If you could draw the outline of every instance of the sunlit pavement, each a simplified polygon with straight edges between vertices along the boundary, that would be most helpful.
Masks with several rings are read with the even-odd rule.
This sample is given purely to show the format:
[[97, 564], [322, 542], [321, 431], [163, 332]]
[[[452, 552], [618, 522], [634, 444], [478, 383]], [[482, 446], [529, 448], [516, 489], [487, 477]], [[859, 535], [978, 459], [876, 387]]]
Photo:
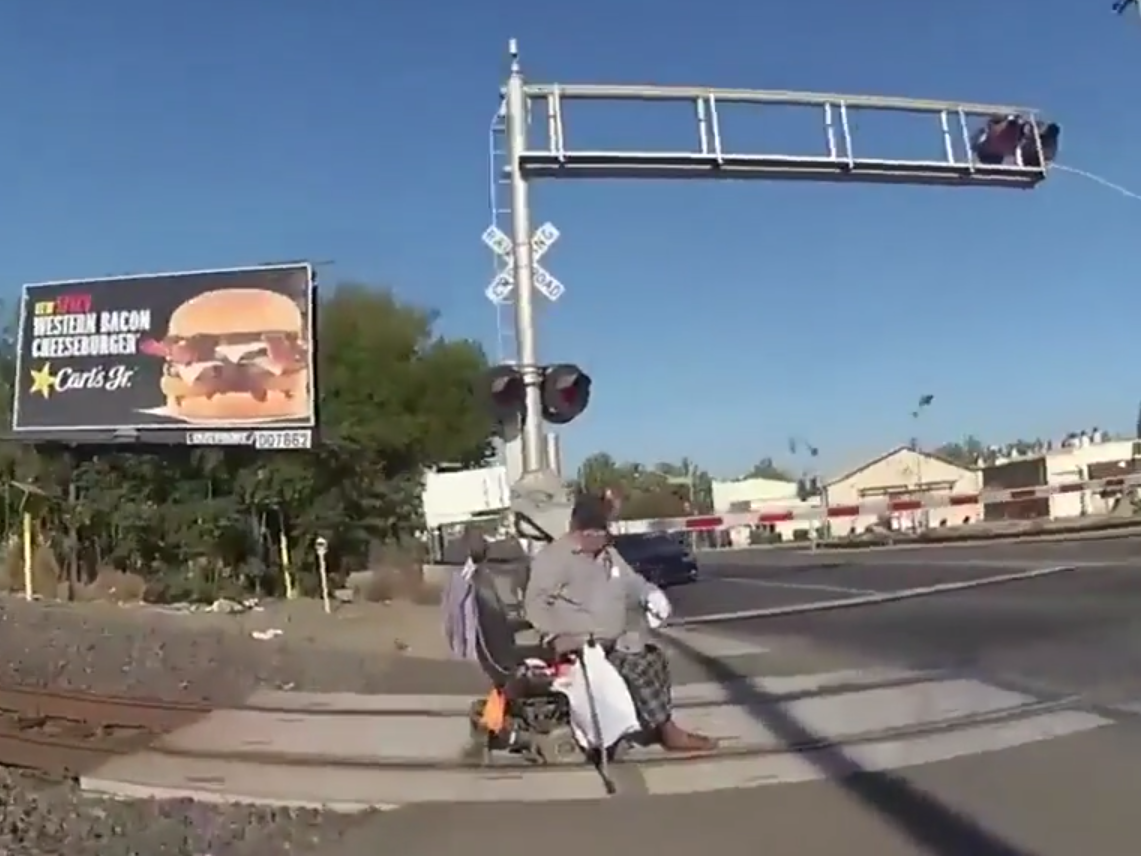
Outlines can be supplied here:
[[[1132, 542], [1108, 550], [1040, 550], [963, 556], [957, 572], [970, 574], [980, 558], [995, 562], [988, 574], [1009, 572], [1011, 562], [1028, 566], [1085, 562], [1088, 567], [1074, 574], [875, 607], [722, 625], [717, 632], [745, 639], [764, 639], [829, 667], [881, 664], [940, 670], [1058, 703], [1064, 709], [1104, 719], [1103, 727], [1011, 748], [882, 773], [860, 772], [838, 749], [823, 763], [826, 780], [797, 784], [764, 785], [714, 793], [652, 797], [621, 796], [596, 803], [411, 807], [368, 821], [331, 856], [363, 856], [384, 846], [409, 856], [440, 852], [443, 847], [488, 848], [502, 855], [625, 853], [633, 848], [673, 856], [713, 847], [721, 854], [936, 854], [940, 856], [1071, 856], [1080, 852], [1114, 854], [1134, 852], [1141, 823], [1135, 796], [1141, 785], [1141, 615], [1141, 561], [1134, 567]], [[806, 569], [770, 564], [764, 578], [832, 586], [839, 571], [848, 585], [852, 567]], [[707, 596], [742, 609], [748, 595], [717, 592], [765, 588], [719, 580], [674, 593], [679, 604], [706, 588]], [[922, 572], [924, 563], [911, 560], [854, 568], [865, 572], [856, 588], [875, 588], [897, 572]]]
[[1136, 836], [1141, 827], [1135, 800], [1141, 784], [1140, 741], [1134, 728], [1119, 726], [995, 754], [940, 763], [895, 774], [854, 776], [845, 780], [681, 797], [614, 798], [604, 803], [543, 804], [536, 806], [493, 805], [406, 809], [386, 814], [367, 823], [328, 856], [368, 856], [382, 851], [414, 856], [477, 850], [511, 856], [652, 853], [676, 856], [712, 851], [725, 856], [826, 856], [865, 853], [883, 856], [1074, 856], [1078, 854], [1126, 854], [1136, 851]]
[[864, 608], [731, 623], [720, 628], [744, 638], [756, 636], [794, 640], [846, 657], [918, 668], [953, 669], [1005, 687], [1059, 697], [1077, 694], [1085, 705], [1131, 709], [1141, 698], [1141, 566], [1095, 566], [1045, 578]]
[[[1113, 566], [1141, 568], [1141, 538], [1105, 541], [978, 545], [937, 548], [915, 548], [846, 553], [769, 550], [713, 552], [701, 554], [703, 581], [698, 585], [670, 590], [679, 614], [688, 617], [739, 610], [774, 608], [832, 600], [837, 598], [987, 578], [1040, 568], [1070, 565], [1094, 567]], [[979, 596], [988, 596], [990, 590], [979, 590]]]
[[[903, 572], [911, 585], [913, 573], [974, 573], [980, 558], [995, 562], [984, 575], [1008, 572], [1012, 562], [1030, 566], [1066, 562], [1087, 562], [1087, 570], [1042, 580], [868, 608], [724, 625], [717, 630], [740, 638], [781, 640], [807, 661], [811, 653], [830, 668], [874, 663], [943, 670], [1051, 700], [1108, 720], [1103, 727], [1009, 749], [880, 773], [856, 773], [837, 750], [828, 781], [773, 785], [677, 797], [617, 797], [604, 802], [411, 808], [373, 819], [336, 856], [364, 856], [383, 844], [409, 856], [473, 846], [507, 856], [533, 856], [537, 847], [550, 856], [625, 853], [632, 848], [670, 856], [716, 847], [719, 854], [782, 855], [874, 853], [879, 855], [1072, 856], [1077, 853], [1124, 854], [1133, 852], [1139, 822], [1135, 795], [1141, 787], [1141, 615], [1141, 563], [1134, 571], [1131, 542], [1106, 550], [1040, 550], [972, 555], [964, 550], [960, 566], [931, 572], [946, 551], [925, 564], [900, 554], [899, 562], [801, 570], [787, 565], [768, 566], [763, 579], [874, 590]], [[705, 587], [710, 610], [768, 605], [791, 594], [801, 601], [815, 596], [810, 589], [767, 588], [721, 580], [673, 593], [680, 604]]]

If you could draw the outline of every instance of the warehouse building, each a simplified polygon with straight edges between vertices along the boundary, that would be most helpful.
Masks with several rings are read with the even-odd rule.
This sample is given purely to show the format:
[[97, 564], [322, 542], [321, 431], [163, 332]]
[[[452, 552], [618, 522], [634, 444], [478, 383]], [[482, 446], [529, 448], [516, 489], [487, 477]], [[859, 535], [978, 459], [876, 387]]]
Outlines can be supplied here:
[[[721, 514], [740, 512], [762, 513], [789, 510], [805, 512], [813, 510], [823, 517], [823, 504], [831, 507], [864, 505], [895, 498], [903, 499], [925, 497], [937, 500], [955, 494], [973, 494], [979, 492], [981, 481], [978, 469], [962, 466], [940, 456], [903, 446], [899, 446], [835, 477], [822, 486], [818, 495], [801, 502], [796, 495], [796, 483], [764, 479], [747, 479], [729, 482], [713, 482], [714, 509]], [[981, 518], [982, 509], [975, 505], [943, 507], [892, 516], [876, 512], [832, 519], [831, 535], [840, 537], [861, 533], [877, 525], [899, 530], [911, 530], [933, 526], [950, 526], [973, 522]], [[816, 525], [807, 521], [788, 521], [766, 527], [781, 540], [805, 539], [811, 537]], [[758, 539], [746, 529], [733, 535], [733, 543]]]
[[[1009, 457], [983, 469], [983, 485], [988, 490], [1009, 490], [1050, 485], [1060, 486], [1119, 477], [1141, 471], [1141, 442], [1132, 439], [1118, 440], [1086, 441], [1084, 434], [1081, 440], [1064, 444], [1041, 454]], [[1110, 513], [1117, 504], [1124, 492], [1119, 489], [1085, 489], [1052, 496], [999, 503], [986, 503], [983, 516], [987, 521], [1010, 520], [1058, 519]]]
[[977, 494], [982, 486], [979, 471], [934, 454], [906, 446], [899, 446], [831, 480], [827, 486], [827, 502], [830, 507], [865, 505], [879, 500], [902, 499], [923, 499], [936, 503], [938, 507], [892, 515], [873, 513], [835, 519], [831, 534], [838, 536], [861, 533], [874, 526], [881, 525], [895, 530], [912, 531], [934, 527], [956, 526], [978, 521], [983, 514], [979, 504], [950, 506], [942, 503], [954, 495]]

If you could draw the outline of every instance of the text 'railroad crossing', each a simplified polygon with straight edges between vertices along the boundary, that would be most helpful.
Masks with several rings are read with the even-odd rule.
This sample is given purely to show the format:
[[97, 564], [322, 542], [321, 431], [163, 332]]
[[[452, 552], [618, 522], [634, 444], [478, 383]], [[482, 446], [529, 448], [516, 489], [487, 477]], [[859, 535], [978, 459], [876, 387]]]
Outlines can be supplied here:
[[[492, 303], [501, 304], [507, 301], [515, 288], [515, 274], [514, 249], [510, 238], [496, 226], [492, 225], [482, 234], [482, 241], [504, 262], [504, 268], [490, 283], [485, 293]], [[546, 222], [534, 232], [531, 239], [533, 286], [552, 302], [557, 301], [565, 292], [565, 286], [538, 263], [559, 238], [561, 233], [552, 223]]]

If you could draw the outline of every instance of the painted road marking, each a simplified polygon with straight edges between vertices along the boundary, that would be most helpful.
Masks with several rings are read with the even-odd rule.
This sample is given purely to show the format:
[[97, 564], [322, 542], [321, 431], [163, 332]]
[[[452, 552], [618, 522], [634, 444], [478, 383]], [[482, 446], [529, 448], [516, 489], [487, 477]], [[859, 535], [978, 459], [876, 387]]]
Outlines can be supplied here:
[[792, 615], [884, 604], [921, 597], [1029, 580], [1066, 573], [1074, 573], [1084, 569], [1072, 564], [1001, 575], [891, 591], [868, 595], [776, 607], [733, 611], [674, 619], [670, 622], [675, 626], [688, 626]]
[[863, 595], [879, 594], [879, 590], [820, 584], [792, 583], [741, 577], [718, 576], [716, 580], [764, 588], [812, 591], [818, 591], [836, 594]]
[[1130, 714], [1141, 714], [1141, 700], [1117, 703], [1108, 705], [1108, 710]]
[[677, 639], [679, 643], [703, 656], [718, 659], [726, 659], [738, 657], [765, 654], [771, 652], [768, 646], [744, 637], [732, 636], [689, 628], [676, 628], [666, 627], [654, 635], [665, 646], [672, 648], [673, 639]]
[[[909, 568], [918, 573], [925, 567], [987, 567], [1017, 569], [1025, 569], [1041, 563], [1042, 559], [1033, 557], [1017, 558], [981, 558], [951, 559], [922, 557], [921, 559], [895, 556], [890, 558], [876, 559], [874, 564], [866, 565], [868, 569], [876, 570], [888, 567], [895, 571], [905, 568]], [[1111, 567], [1129, 562], [1124, 558], [1117, 560], [1076, 560], [1066, 564], [1076, 568], [1092, 568]], [[859, 574], [862, 565], [852, 564], [843, 568], [846, 573]]]
[[847, 747], [841, 751], [833, 749], [802, 753], [784, 753], [752, 758], [700, 761], [680, 767], [665, 765], [645, 768], [643, 773], [648, 792], [653, 795], [694, 793], [821, 780], [833, 777], [836, 767], [841, 765], [852, 771], [877, 772], [977, 755], [1078, 734], [1112, 724], [1111, 720], [1092, 714], [1075, 711], [1063, 711], [1030, 717], [1016, 721], [986, 725], [919, 737], [880, 740]]

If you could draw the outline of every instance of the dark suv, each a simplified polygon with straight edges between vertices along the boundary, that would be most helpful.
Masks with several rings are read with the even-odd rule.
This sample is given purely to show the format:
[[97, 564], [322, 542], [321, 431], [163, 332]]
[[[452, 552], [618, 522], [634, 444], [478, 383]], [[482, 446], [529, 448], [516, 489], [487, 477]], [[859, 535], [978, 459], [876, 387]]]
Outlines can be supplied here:
[[689, 549], [674, 535], [662, 533], [616, 534], [613, 539], [613, 545], [633, 569], [650, 582], [662, 588], [695, 582], [699, 576], [698, 564]]

